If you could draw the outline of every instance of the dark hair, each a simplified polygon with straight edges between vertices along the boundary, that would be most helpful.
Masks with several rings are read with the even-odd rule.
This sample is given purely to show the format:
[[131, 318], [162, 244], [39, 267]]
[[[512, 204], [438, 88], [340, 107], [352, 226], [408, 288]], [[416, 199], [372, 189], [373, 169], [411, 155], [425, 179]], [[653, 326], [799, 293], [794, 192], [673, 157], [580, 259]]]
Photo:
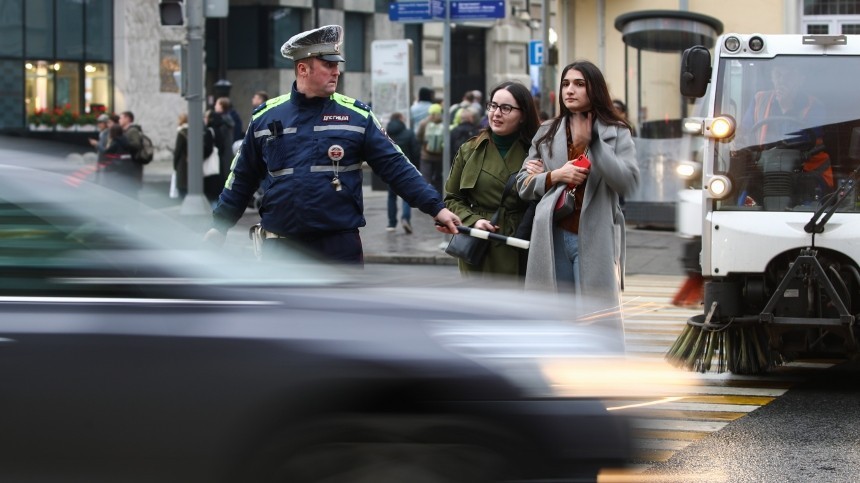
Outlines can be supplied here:
[[255, 93], [254, 95], [259, 97], [264, 100], [262, 101], [266, 101], [269, 99], [269, 95], [267, 91], [261, 90], [256, 92]]
[[223, 110], [226, 112], [230, 111], [232, 108], [232, 103], [229, 97], [220, 97], [216, 100], [216, 104], [220, 104]]
[[537, 140], [536, 144], [547, 143], [550, 156], [552, 152], [552, 146], [554, 138], [561, 125], [563, 119], [571, 114], [570, 110], [565, 106], [561, 83], [569, 71], [574, 69], [582, 73], [586, 86], [586, 92], [591, 103], [592, 113], [605, 124], [623, 126], [631, 130], [629, 123], [619, 114], [615, 108], [604, 77], [598, 67], [588, 60], [579, 60], [567, 65], [563, 70], [560, 77], [558, 94], [559, 114], [552, 122], [551, 126], [542, 137]]
[[[526, 146], [530, 146], [533, 138], [540, 124], [537, 107], [529, 89], [521, 83], [513, 81], [506, 81], [495, 87], [490, 93], [488, 99], [492, 100], [496, 92], [503, 89], [511, 93], [523, 114], [523, 121], [519, 129], [520, 139]], [[486, 127], [487, 132], [491, 133], [491, 127]]]
[[624, 102], [619, 99], [615, 99], [614, 101], [613, 99], [613, 105], [621, 112], [625, 114], [627, 113], [627, 108]]
[[120, 114], [121, 116], [123, 115], [129, 118], [130, 121], [134, 122], [135, 118], [134, 114], [130, 111], [124, 111]]
[[109, 137], [112, 139], [117, 139], [123, 136], [124, 134], [123, 128], [118, 124], [115, 124], [109, 128]]
[[418, 94], [418, 101], [426, 101], [433, 102], [434, 98], [434, 91], [427, 87], [420, 87]]

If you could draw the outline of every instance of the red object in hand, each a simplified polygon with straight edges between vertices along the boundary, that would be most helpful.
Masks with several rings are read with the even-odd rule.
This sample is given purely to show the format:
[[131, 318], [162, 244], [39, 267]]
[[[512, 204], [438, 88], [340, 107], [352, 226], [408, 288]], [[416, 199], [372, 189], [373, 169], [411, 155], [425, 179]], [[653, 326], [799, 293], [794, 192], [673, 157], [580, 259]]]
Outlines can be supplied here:
[[[590, 169], [591, 163], [589, 159], [585, 153], [578, 155], [572, 162], [574, 166], [583, 168]], [[570, 188], [576, 186], [575, 184], [569, 184]]]

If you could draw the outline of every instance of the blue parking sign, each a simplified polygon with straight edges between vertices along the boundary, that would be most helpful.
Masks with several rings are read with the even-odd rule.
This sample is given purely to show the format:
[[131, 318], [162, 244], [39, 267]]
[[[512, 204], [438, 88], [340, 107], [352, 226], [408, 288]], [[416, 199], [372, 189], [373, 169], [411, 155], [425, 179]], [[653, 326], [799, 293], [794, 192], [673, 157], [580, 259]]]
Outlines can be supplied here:
[[543, 43], [541, 40], [531, 40], [529, 44], [529, 65], [543, 65], [544, 52]]

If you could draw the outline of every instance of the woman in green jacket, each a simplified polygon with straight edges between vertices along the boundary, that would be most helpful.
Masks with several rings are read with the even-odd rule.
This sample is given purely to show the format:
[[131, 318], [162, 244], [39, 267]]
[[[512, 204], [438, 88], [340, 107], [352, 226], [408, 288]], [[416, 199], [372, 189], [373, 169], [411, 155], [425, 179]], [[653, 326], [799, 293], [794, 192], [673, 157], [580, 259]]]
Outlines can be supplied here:
[[[455, 155], [445, 189], [445, 201], [447, 208], [459, 216], [463, 225], [509, 236], [513, 235], [521, 221], [528, 204], [520, 199], [514, 183], [502, 202], [502, 194], [509, 179], [520, 170], [528, 153], [531, 141], [540, 124], [536, 105], [528, 88], [518, 82], [504, 82], [492, 90], [487, 107], [489, 127], [464, 143]], [[481, 265], [470, 265], [460, 260], [459, 267], [463, 276], [487, 274], [524, 277], [527, 257], [527, 251], [490, 240], [489, 249]], [[490, 220], [498, 209], [499, 215], [497, 223], [493, 225]]]

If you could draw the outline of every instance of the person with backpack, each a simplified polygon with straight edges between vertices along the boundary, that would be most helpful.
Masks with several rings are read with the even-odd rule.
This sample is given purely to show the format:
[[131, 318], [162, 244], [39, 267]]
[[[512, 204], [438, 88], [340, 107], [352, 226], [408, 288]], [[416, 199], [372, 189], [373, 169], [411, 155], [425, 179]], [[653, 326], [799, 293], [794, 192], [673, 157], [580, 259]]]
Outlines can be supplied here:
[[124, 187], [123, 191], [128, 195], [136, 198], [143, 185], [143, 166], [153, 160], [153, 146], [151, 140], [144, 133], [140, 125], [134, 123], [134, 114], [130, 111], [124, 111], [119, 116], [119, 125], [122, 130], [122, 155], [112, 159], [109, 170], [116, 176], [121, 176], [128, 178], [122, 183]]
[[425, 180], [429, 183], [441, 194], [443, 190], [442, 182], [443, 178], [443, 148], [446, 137], [442, 121], [442, 106], [438, 103], [430, 106], [427, 117], [419, 124], [416, 135], [421, 146], [420, 170]]

